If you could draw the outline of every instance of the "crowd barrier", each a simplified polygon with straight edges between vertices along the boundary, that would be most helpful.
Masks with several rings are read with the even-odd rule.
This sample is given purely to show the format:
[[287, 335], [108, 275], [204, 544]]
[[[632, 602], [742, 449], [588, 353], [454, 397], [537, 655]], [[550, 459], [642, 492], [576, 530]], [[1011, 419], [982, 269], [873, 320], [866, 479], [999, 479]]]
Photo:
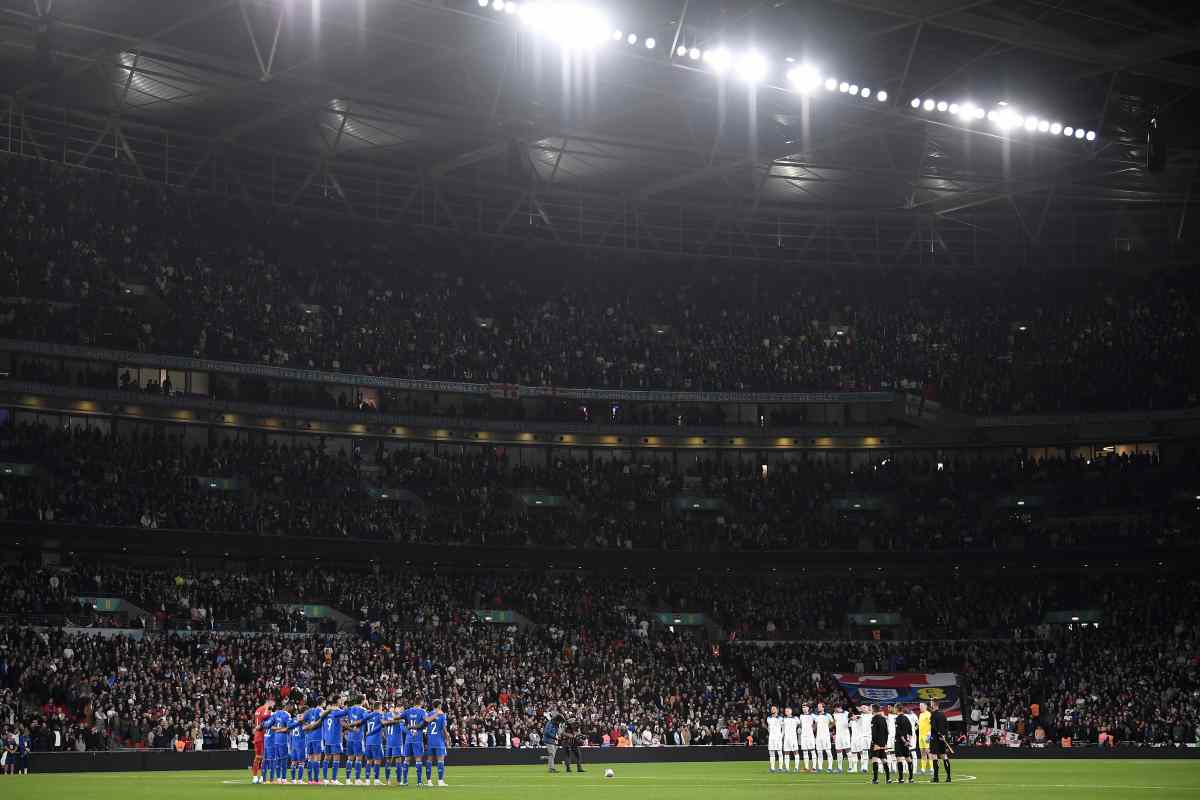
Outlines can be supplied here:
[[[246, 751], [228, 750], [179, 753], [161, 750], [46, 753], [33, 753], [29, 759], [32, 773], [207, 770], [236, 770], [248, 768], [252, 755]], [[747, 761], [767, 761], [766, 748], [738, 746], [694, 746], [689, 747], [633, 748], [586, 748], [583, 752], [583, 763], [621, 764], [626, 763]], [[1119, 747], [1114, 749], [1088, 748], [1057, 748], [959, 747], [955, 759], [991, 758], [1086, 759], [1200, 759], [1200, 747]], [[447, 761], [455, 766], [536, 765], [544, 763], [544, 751], [535, 749], [469, 748], [450, 750]]]

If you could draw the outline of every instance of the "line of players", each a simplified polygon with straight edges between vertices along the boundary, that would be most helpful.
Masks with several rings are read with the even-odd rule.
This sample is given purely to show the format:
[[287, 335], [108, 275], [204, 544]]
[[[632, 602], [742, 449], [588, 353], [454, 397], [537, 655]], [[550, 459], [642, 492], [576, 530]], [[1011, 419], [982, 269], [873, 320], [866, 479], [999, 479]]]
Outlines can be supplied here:
[[[278, 710], [272, 697], [254, 711], [256, 759], [252, 768], [252, 783], [350, 785], [390, 785], [394, 765], [399, 786], [408, 786], [409, 771], [415, 766], [417, 786], [433, 786], [432, 772], [436, 758], [437, 786], [445, 786], [446, 718], [440, 699], [434, 701], [429, 711], [418, 701], [406, 709], [399, 697], [390, 709], [382, 701], [342, 695], [336, 704], [325, 706], [317, 696], [298, 699], [300, 692], [291, 692]], [[346, 783], [338, 778], [344, 762]]]
[[[818, 703], [814, 714], [807, 703], [802, 705], [800, 716], [794, 716], [791, 707], [784, 708], [781, 716], [778, 707], [773, 705], [767, 721], [770, 772], [787, 772], [866, 773], [875, 750], [872, 740], [872, 709], [865, 705], [850, 711], [838, 704], [832, 714], [827, 713], [824, 703]], [[932, 716], [925, 703], [919, 703], [919, 714], [904, 711], [898, 706], [887, 708], [882, 716], [887, 727], [886, 758], [893, 771], [897, 768], [896, 722], [899, 715], [907, 718], [907, 730], [913, 733], [902, 749], [904, 758], [911, 760], [910, 774], [925, 774], [932, 769], [930, 746]]]

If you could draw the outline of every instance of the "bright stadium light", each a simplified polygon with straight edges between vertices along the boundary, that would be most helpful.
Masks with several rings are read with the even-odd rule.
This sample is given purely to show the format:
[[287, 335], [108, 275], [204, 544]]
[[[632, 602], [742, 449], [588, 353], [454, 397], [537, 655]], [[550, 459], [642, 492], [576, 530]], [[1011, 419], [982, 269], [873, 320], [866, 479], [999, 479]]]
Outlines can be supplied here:
[[976, 107], [974, 110], [973, 115], [975, 119], [983, 119], [985, 115], [984, 109], [980, 107]]
[[1043, 133], [1048, 131], [1050, 127], [1050, 124], [1047, 120], [1043, 119], [1038, 121], [1038, 130]]
[[615, 41], [621, 41], [624, 37], [624, 33], [619, 29], [617, 29], [612, 32], [612, 39]]
[[935, 109], [936, 104], [933, 99], [927, 99], [922, 103], [922, 108], [926, 111], [931, 111]]
[[958, 115], [960, 106], [956, 103], [951, 103], [948, 108], [948, 112], [952, 115], [956, 116]]
[[731, 55], [725, 47], [720, 47], [713, 50], [707, 51], [704, 56], [704, 60], [709, 63], [718, 74], [724, 74], [728, 69], [732, 59]]
[[656, 44], [656, 40], [652, 37], [646, 39], [644, 43], [646, 48], [650, 50], [655, 49]]
[[838, 90], [842, 93], [846, 93], [849, 91], [850, 85], [848, 82], [843, 81], [839, 83]]
[[509, 0], [505, 5], [505, 12], [509, 14], [515, 14], [519, 9], [518, 4], [512, 0]]
[[994, 122], [998, 122], [999, 118], [999, 114], [995, 110], [991, 110], [986, 113], [986, 117], [988, 121]]
[[1087, 141], [1093, 141], [1096, 139], [1096, 135], [1095, 131], [1088, 130], [1085, 137]]
[[699, 60], [701, 56], [701, 52], [699, 48], [692, 47], [688, 52], [688, 55], [690, 59], [694, 61]]
[[679, 45], [676, 50], [676, 56], [681, 58], [686, 56], [688, 49], [685, 45]]
[[860, 95], [863, 99], [870, 98], [871, 94], [871, 90], [867, 87], [863, 87], [860, 91]]
[[631, 33], [627, 36], [626, 40], [629, 45], [634, 45], [638, 42], [638, 37], [635, 33]]
[[809, 65], [801, 65], [788, 70], [787, 75], [788, 81], [799, 91], [803, 93], [807, 93], [817, 88], [821, 85], [821, 78], [815, 69]]
[[920, 98], [913, 98], [910, 102], [910, 106], [914, 109], [919, 109], [922, 102]]
[[1049, 132], [1054, 135], [1060, 135], [1063, 126], [1057, 122], [1053, 122], [1049, 128]]
[[1075, 139], [1082, 139], [1085, 137], [1085, 133], [1084, 129], [1077, 128], [1075, 132]]
[[973, 103], [968, 102], [961, 105], [956, 112], [959, 117], [965, 121], [969, 121], [974, 118], [975, 109], [977, 108]]
[[831, 77], [825, 80], [824, 85], [827, 91], [835, 91], [838, 86], [838, 82], [836, 78]]
[[879, 90], [876, 94], [877, 101], [882, 102], [886, 102], [888, 98], [888, 93], [883, 90]]
[[1025, 120], [1024, 126], [1027, 131], [1031, 132], [1035, 130], [1038, 126], [1039, 121], [1037, 117], [1030, 115]]
[[848, 88], [848, 93], [852, 95], [857, 95], [859, 91], [859, 88], [857, 84], [851, 84]]
[[760, 81], [767, 75], [768, 67], [766, 59], [759, 53], [751, 51], [743, 54], [737, 61], [736, 70], [738, 77], [745, 82], [752, 84]]
[[478, 0], [479, 7], [483, 8], [487, 8], [490, 4], [490, 0]]
[[945, 112], [949, 109], [949, 104], [945, 101], [939, 101], [936, 105], [936, 109], [940, 112]]
[[502, 11], [505, 5], [505, 0], [495, 0], [492, 4], [493, 9], [497, 11]]

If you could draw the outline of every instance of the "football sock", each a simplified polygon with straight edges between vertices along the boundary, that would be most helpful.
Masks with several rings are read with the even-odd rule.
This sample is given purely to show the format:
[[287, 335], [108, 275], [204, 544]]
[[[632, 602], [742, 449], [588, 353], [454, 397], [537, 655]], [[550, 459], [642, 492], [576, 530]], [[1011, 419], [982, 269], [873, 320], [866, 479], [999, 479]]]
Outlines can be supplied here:
[[948, 781], [951, 779], [951, 768], [949, 760], [944, 761], [944, 765], [946, 773], [946, 777]]
[[939, 780], [939, 763], [937, 759], [933, 759], [933, 770], [934, 780]]
[[444, 761], [439, 761], [437, 764], [437, 770], [438, 778], [439, 782], [444, 780], [445, 770], [445, 765]]
[[879, 766], [878, 762], [872, 762], [871, 768], [872, 772], [873, 780], [877, 782], [879, 774]]

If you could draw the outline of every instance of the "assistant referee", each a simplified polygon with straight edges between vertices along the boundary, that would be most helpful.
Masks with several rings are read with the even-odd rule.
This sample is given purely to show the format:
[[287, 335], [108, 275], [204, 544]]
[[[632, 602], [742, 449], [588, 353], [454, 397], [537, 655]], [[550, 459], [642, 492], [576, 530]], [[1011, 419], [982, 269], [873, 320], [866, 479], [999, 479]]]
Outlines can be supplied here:
[[951, 766], [949, 756], [949, 743], [950, 731], [947, 718], [943, 712], [939, 710], [939, 705], [938, 701], [932, 701], [930, 722], [931, 726], [930, 741], [929, 747], [933, 765], [933, 783], [939, 783], [939, 763], [945, 767], [947, 783], [951, 782]]

